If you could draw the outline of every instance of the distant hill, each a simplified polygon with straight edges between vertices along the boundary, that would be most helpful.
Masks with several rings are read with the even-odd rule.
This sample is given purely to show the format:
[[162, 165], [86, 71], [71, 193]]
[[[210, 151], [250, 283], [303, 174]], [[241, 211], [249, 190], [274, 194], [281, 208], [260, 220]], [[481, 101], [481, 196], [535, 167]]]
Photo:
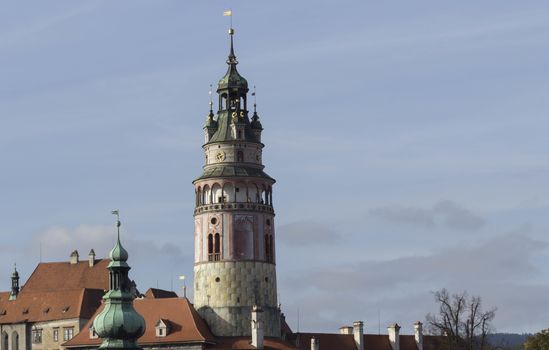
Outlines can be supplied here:
[[487, 335], [487, 340], [491, 345], [501, 347], [505, 347], [522, 348], [522, 346], [528, 337], [529, 337], [533, 334], [525, 334], [503, 333], [495, 333]]

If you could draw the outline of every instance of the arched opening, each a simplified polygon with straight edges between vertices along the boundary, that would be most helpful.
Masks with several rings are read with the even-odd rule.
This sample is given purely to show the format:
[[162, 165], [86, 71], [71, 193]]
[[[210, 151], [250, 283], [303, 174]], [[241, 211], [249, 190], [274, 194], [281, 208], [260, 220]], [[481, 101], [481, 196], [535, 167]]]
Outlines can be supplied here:
[[235, 194], [236, 202], [240, 203], [247, 202], [248, 195], [247, 192], [247, 186], [243, 183], [237, 183], [235, 186]]
[[236, 156], [236, 161], [239, 162], [244, 162], [244, 154], [242, 150], [238, 150]]
[[232, 183], [226, 183], [223, 185], [222, 198], [221, 203], [234, 202], [235, 200], [235, 196], [234, 187]]
[[220, 259], [221, 248], [220, 245], [221, 245], [220, 238], [220, 234], [218, 233], [216, 233], [214, 239], [214, 261], [219, 261]]
[[222, 189], [220, 185], [216, 183], [212, 187], [212, 191], [211, 189], [212, 195], [212, 203], [222, 203], [224, 202], [223, 193]]
[[272, 200], [272, 189], [273, 188], [269, 187], [267, 192], [268, 196], [268, 199], [267, 204], [271, 205], [271, 206], [273, 205]]
[[202, 196], [201, 189], [202, 188], [198, 187], [195, 192], [195, 204], [196, 206], [200, 206], [202, 203], [201, 204]]
[[265, 186], [263, 185], [261, 190], [260, 199], [260, 201], [259, 199], [260, 204], [266, 204], [267, 202], [267, 192]]
[[259, 191], [257, 186], [255, 183], [251, 183], [248, 187], [248, 197], [249, 201], [255, 203], [259, 203]]
[[213, 261], [214, 244], [213, 240], [213, 236], [214, 235], [210, 234], [208, 236], [208, 261]]
[[19, 350], [19, 336], [17, 332], [15, 330], [12, 334], [12, 346], [11, 350]]
[[226, 94], [222, 94], [221, 96], [220, 94], [220, 110], [224, 110], [227, 109], [227, 96]]
[[8, 350], [9, 348], [9, 341], [8, 334], [5, 332], [2, 333], [1, 346], [1, 350]]
[[211, 203], [210, 198], [211, 200], [211, 191], [209, 186], [207, 185], [205, 185], [202, 192], [202, 204], [209, 204]]

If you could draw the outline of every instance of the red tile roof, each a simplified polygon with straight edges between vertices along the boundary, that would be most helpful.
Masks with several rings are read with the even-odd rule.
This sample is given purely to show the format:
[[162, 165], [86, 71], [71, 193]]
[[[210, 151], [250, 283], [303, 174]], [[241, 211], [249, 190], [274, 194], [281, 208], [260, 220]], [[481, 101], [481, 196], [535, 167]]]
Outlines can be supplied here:
[[104, 293], [103, 290], [91, 289], [79, 289], [77, 290], [66, 290], [62, 292], [56, 292], [52, 291], [44, 292], [27, 291], [19, 293], [17, 299], [12, 301], [8, 300], [9, 296], [9, 292], [0, 293], [0, 324], [6, 324], [26, 322], [37, 322], [76, 318], [87, 318], [91, 317], [98, 306]]
[[95, 260], [94, 266], [90, 267], [87, 260], [72, 264], [68, 262], [58, 262], [40, 263], [36, 268], [27, 281], [22, 289], [22, 292], [31, 291], [59, 291], [81, 289], [85, 288], [92, 289], [107, 290], [109, 286], [109, 281], [107, 267], [110, 260], [106, 259]]
[[[299, 341], [299, 350], [310, 350], [311, 346], [311, 338], [314, 337], [319, 340], [320, 349], [354, 350], [358, 349], [355, 344], [353, 335], [341, 334], [317, 333], [297, 333], [292, 335], [297, 339], [293, 339], [294, 342]], [[388, 335], [364, 334], [364, 350], [392, 350], [389, 340]], [[418, 350], [415, 340], [414, 335], [400, 335], [400, 350]], [[440, 348], [439, 344], [440, 337], [434, 336], [424, 336], [424, 350], [435, 350]]]
[[96, 260], [94, 266], [90, 267], [87, 260], [74, 264], [67, 262], [40, 263], [33, 272], [18, 294], [16, 300], [9, 301], [9, 292], [0, 292], [0, 324], [27, 322], [37, 322], [76, 318], [82, 318], [87, 319], [92, 316], [99, 305], [105, 289], [108, 289], [108, 271], [106, 270], [109, 260]]
[[[206, 324], [196, 311], [190, 302], [185, 298], [144, 298], [134, 300], [133, 304], [137, 312], [144, 317], [146, 324], [146, 330], [143, 336], [138, 339], [138, 345], [154, 344], [193, 343], [215, 342], [215, 340]], [[95, 347], [101, 343], [101, 339], [89, 339], [89, 330], [95, 317], [104, 308], [101, 306], [92, 317], [88, 323], [83, 327], [81, 332], [63, 345], [67, 347]], [[157, 337], [155, 326], [160, 319], [168, 320], [170, 324], [170, 331], [165, 337]]]
[[[258, 349], [251, 345], [251, 337], [216, 337], [217, 343], [212, 345], [207, 346], [206, 349], [211, 350], [253, 350]], [[268, 350], [299, 350], [295, 346], [287, 341], [281, 339], [271, 338], [265, 338], [264, 343], [263, 349]], [[308, 349], [306, 350], [310, 350], [310, 344]]]
[[169, 291], [156, 288], [150, 288], [145, 292], [144, 297], [147, 298], [176, 298], [179, 296], [173, 291]]

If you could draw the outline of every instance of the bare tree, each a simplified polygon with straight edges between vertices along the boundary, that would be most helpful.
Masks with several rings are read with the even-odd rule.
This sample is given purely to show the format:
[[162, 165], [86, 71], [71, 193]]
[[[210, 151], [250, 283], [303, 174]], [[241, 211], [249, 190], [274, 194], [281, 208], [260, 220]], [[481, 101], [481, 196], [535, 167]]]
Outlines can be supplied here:
[[486, 336], [491, 330], [491, 321], [495, 318], [496, 307], [484, 312], [482, 307], [481, 298], [477, 296], [469, 297], [467, 292], [452, 295], [445, 289], [433, 293], [439, 308], [438, 314], [433, 314], [429, 313], [426, 317], [427, 330], [434, 335], [443, 335], [444, 347], [453, 350], [485, 350], [490, 347], [486, 340]]

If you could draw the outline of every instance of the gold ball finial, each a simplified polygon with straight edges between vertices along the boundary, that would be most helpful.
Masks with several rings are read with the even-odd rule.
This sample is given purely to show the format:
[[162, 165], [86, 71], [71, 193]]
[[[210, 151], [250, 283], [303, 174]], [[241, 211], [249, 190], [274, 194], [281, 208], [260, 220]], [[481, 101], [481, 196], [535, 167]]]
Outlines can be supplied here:
[[229, 35], [234, 35], [235, 31], [233, 28], [230, 28], [228, 31]]

